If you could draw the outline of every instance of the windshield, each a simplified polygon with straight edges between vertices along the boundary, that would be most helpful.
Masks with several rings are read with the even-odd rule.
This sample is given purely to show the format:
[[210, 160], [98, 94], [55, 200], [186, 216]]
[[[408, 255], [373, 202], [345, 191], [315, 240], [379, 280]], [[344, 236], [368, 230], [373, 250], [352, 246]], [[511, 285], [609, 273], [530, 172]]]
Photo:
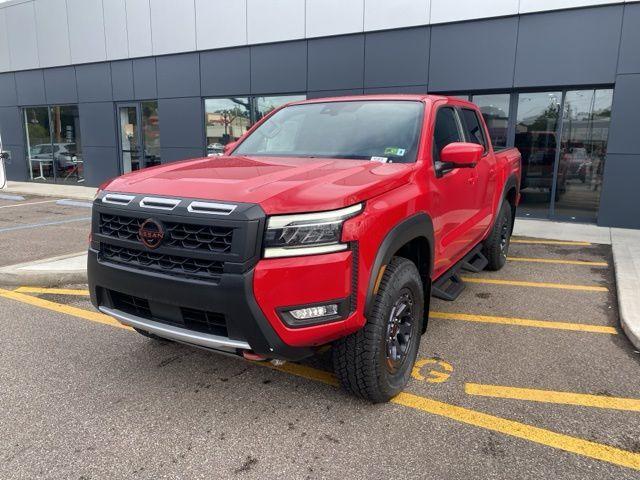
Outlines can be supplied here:
[[406, 163], [415, 162], [423, 110], [423, 103], [415, 101], [345, 101], [294, 105], [284, 108], [273, 115], [244, 140], [233, 153], [237, 155], [315, 157], [367, 160], [389, 163]]

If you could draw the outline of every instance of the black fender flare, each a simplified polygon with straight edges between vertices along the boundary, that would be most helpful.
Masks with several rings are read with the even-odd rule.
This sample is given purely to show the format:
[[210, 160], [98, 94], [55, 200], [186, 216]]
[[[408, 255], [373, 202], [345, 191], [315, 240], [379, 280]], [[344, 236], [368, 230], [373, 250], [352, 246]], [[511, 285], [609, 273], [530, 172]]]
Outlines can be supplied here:
[[[387, 234], [381, 243], [373, 263], [368, 283], [365, 306], [365, 316], [369, 316], [373, 307], [375, 294], [374, 294], [377, 278], [382, 267], [388, 264], [394, 254], [404, 245], [417, 238], [423, 237], [427, 240], [429, 247], [429, 263], [428, 276], [430, 280], [433, 271], [434, 251], [434, 238], [433, 223], [430, 217], [425, 213], [418, 213], [402, 221], [393, 227]], [[429, 300], [425, 298], [425, 302]]]
[[[507, 194], [512, 188], [515, 189], [517, 195], [519, 191], [519, 185], [515, 174], [513, 172], [507, 179], [503, 187], [498, 206], [495, 214], [497, 219], [497, 217], [502, 207], [503, 203], [507, 197]], [[515, 222], [514, 222], [516, 214], [517, 206], [516, 204], [512, 210], [512, 232], [514, 227]]]

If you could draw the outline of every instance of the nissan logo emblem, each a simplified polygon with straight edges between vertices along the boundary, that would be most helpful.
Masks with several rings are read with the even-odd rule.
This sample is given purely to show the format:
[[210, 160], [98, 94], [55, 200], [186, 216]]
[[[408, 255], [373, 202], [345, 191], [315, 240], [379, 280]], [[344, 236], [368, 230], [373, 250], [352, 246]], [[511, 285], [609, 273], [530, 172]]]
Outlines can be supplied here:
[[155, 249], [160, 246], [165, 234], [163, 226], [157, 221], [151, 218], [144, 221], [141, 225], [138, 231], [138, 236], [141, 242], [149, 249]]

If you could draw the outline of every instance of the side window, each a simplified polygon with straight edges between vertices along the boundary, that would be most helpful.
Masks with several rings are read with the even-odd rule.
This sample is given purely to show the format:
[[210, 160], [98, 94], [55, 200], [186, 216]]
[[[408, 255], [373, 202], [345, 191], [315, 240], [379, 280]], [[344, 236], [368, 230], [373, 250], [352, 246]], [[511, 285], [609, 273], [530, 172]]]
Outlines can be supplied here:
[[463, 125], [468, 142], [484, 146], [485, 153], [487, 150], [487, 146], [482, 126], [475, 111], [468, 109], [461, 109]]
[[434, 161], [439, 161], [441, 152], [444, 147], [451, 143], [462, 141], [455, 112], [453, 108], [444, 107], [438, 110], [434, 130]]

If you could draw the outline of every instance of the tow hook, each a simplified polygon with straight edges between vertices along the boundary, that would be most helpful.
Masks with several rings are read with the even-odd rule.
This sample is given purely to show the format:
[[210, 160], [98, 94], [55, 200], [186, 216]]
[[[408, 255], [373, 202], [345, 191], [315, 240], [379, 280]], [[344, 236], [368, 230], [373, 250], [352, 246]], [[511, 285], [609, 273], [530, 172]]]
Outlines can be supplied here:
[[243, 357], [247, 360], [254, 361], [266, 361], [269, 359], [268, 358], [262, 355], [257, 354], [249, 350], [243, 350], [242, 353]]

